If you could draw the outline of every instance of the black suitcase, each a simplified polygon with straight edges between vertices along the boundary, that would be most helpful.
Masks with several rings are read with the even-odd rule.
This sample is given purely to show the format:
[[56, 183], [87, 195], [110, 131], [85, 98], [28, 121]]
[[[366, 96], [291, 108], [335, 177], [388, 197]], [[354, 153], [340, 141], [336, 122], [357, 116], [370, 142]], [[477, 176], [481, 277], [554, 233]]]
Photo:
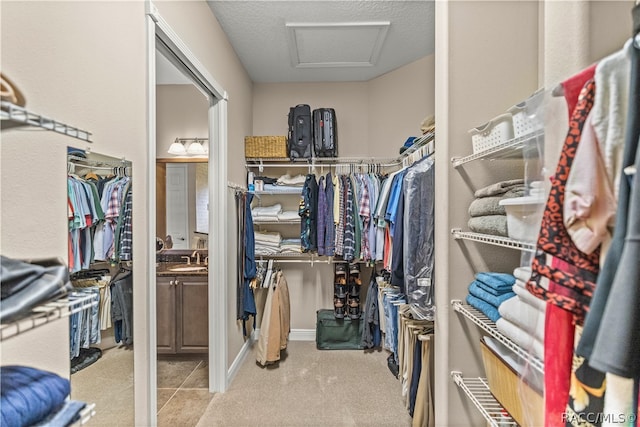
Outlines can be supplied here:
[[359, 319], [351, 319], [347, 317], [343, 319], [336, 319], [334, 315], [334, 311], [330, 309], [321, 309], [317, 311], [316, 338], [316, 345], [318, 350], [356, 350], [363, 349], [362, 340], [362, 336], [364, 324], [362, 317]]
[[299, 158], [312, 158], [312, 128], [311, 111], [309, 105], [304, 104], [300, 104], [295, 107], [290, 108], [288, 119], [289, 129], [287, 148], [289, 158], [292, 160]]
[[332, 108], [321, 108], [313, 110], [313, 132], [314, 152], [316, 157], [338, 157], [337, 140], [337, 124], [335, 110]]

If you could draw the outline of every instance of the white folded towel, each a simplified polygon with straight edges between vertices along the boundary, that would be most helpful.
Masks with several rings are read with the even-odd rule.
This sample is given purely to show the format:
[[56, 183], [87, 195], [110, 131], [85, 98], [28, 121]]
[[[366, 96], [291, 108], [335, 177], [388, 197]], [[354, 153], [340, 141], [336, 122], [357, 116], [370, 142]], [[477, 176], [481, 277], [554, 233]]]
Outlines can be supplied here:
[[544, 342], [544, 335], [545, 313], [522, 301], [517, 295], [505, 301], [499, 306], [498, 311], [502, 317], [529, 333], [535, 336], [539, 341]]
[[546, 309], [546, 302], [538, 298], [529, 292], [525, 287], [525, 283], [517, 279], [512, 288], [513, 292], [524, 302], [530, 305], [536, 309], [544, 313]]
[[267, 216], [277, 216], [282, 210], [281, 204], [276, 204], [271, 206], [257, 207], [252, 208], [252, 217]]
[[531, 267], [519, 267], [514, 270], [513, 275], [518, 279], [524, 282], [526, 282], [530, 279], [531, 275]]
[[497, 329], [504, 335], [519, 346], [537, 357], [541, 360], [544, 360], [544, 347], [541, 341], [538, 340], [533, 336], [509, 321], [501, 317], [496, 323]]
[[300, 218], [300, 217], [297, 211], [283, 211], [285, 212], [281, 212], [277, 215], [279, 220], [283, 221], [290, 220], [296, 220]]
[[290, 176], [289, 174], [286, 174], [277, 179], [276, 185], [302, 185], [305, 183], [306, 177], [303, 175]]

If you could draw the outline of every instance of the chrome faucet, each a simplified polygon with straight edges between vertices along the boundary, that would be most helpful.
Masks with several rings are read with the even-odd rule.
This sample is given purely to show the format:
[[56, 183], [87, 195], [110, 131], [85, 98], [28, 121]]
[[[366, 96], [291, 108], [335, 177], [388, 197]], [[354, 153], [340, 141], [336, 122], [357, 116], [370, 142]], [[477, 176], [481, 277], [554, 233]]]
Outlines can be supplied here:
[[196, 257], [196, 264], [199, 265], [200, 265], [200, 254], [197, 250], [192, 253], [191, 258]]

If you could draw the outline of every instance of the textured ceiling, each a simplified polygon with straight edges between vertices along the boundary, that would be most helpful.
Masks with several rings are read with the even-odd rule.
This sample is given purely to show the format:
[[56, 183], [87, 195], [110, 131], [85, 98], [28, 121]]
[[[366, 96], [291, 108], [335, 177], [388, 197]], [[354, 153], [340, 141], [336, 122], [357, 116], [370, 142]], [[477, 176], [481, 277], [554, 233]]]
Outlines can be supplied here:
[[[434, 49], [434, 0], [409, 1], [399, 0], [304, 1], [296, 0], [274, 1], [209, 0], [209, 5], [251, 78], [255, 82], [366, 81], [433, 53]], [[310, 31], [292, 31], [286, 24], [332, 24], [333, 26], [317, 27]], [[363, 23], [390, 23], [384, 35]], [[356, 25], [336, 27], [337, 23]]]

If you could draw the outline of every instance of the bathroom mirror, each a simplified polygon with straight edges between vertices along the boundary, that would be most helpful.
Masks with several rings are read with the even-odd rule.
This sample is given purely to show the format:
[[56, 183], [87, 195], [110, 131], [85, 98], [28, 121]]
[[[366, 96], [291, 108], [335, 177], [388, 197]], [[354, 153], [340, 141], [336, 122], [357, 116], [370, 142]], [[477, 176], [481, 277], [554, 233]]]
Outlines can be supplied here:
[[[206, 249], [208, 236], [209, 191], [208, 186], [208, 164], [206, 159], [197, 162], [191, 161], [187, 162], [174, 159], [158, 159], [156, 171], [156, 201], [156, 228], [158, 237], [165, 240], [165, 249], [193, 249]], [[171, 235], [171, 239], [166, 238]]]
[[69, 147], [67, 159], [67, 192], [69, 223], [69, 265], [72, 283], [77, 294], [90, 295], [95, 302], [91, 308], [70, 315], [71, 399], [95, 403], [97, 410], [91, 422], [97, 425], [134, 425], [133, 330], [132, 220], [133, 194], [131, 185], [133, 180], [132, 165], [129, 161]]

